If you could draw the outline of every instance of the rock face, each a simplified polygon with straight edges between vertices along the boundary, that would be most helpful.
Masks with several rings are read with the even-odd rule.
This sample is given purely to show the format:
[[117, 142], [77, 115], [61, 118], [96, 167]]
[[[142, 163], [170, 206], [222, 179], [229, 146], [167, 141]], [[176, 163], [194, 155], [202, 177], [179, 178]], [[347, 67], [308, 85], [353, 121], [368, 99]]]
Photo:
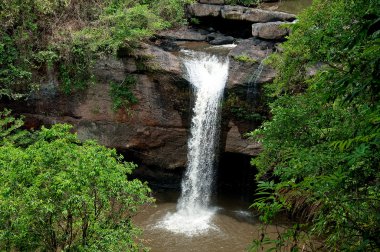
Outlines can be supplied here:
[[255, 8], [244, 7], [242, 6], [222, 5], [208, 4], [196, 3], [188, 6], [188, 11], [191, 16], [198, 17], [208, 17], [206, 16], [215, 17], [220, 17], [224, 19], [233, 20], [247, 21], [251, 22], [260, 23], [278, 21], [292, 21], [296, 19], [295, 15], [282, 12], [274, 11], [263, 10]]
[[225, 149], [224, 152], [235, 153], [244, 154], [250, 156], [257, 155], [261, 150], [261, 144], [258, 143], [248, 139], [242, 137], [242, 133], [239, 131], [239, 127], [233, 122], [231, 121], [229, 124], [229, 129], [227, 133]]
[[[275, 78], [275, 71], [261, 62], [275, 50], [278, 40], [288, 33], [279, 26], [285, 21], [293, 20], [294, 16], [286, 13], [265, 11], [246, 7], [221, 5], [224, 0], [201, 0], [199, 4], [194, 4], [189, 7], [190, 14], [196, 17], [209, 16], [227, 20], [245, 20], [252, 27], [255, 38], [241, 39], [229, 36], [213, 29], [199, 29], [186, 27], [160, 32], [151, 42], [143, 43], [134, 51], [133, 55], [121, 55], [121, 59], [111, 58], [104, 58], [97, 61], [92, 70], [98, 81], [85, 91], [71, 95], [64, 95], [59, 90], [58, 80], [54, 76], [54, 72], [50, 73], [49, 82], [42, 85], [40, 92], [34, 95], [32, 99], [19, 103], [0, 104], [11, 109], [17, 113], [26, 115], [26, 126], [36, 128], [43, 124], [71, 123], [81, 139], [97, 139], [101, 144], [117, 149], [138, 163], [141, 168], [139, 171], [143, 176], [169, 183], [178, 183], [180, 175], [187, 162], [187, 146], [192, 108], [192, 90], [189, 83], [184, 77], [184, 68], [178, 52], [186, 43], [202, 45], [202, 51], [205, 46], [235, 43], [238, 45], [229, 51], [230, 65], [226, 91], [226, 100], [233, 93], [246, 104], [252, 101], [248, 99], [252, 88], [259, 90], [263, 84], [270, 82]], [[261, 148], [259, 144], [245, 138], [244, 134], [259, 126], [257, 122], [253, 122], [230, 114], [223, 106], [220, 152], [237, 157], [242, 156], [249, 167], [249, 158], [258, 154]], [[110, 82], [122, 83], [128, 75], [132, 75], [138, 80], [131, 90], [139, 102], [128, 109], [113, 110], [110, 95]], [[169, 171], [178, 176], [173, 178]]]
[[278, 21], [276, 22], [260, 23], [252, 24], [252, 36], [260, 38], [270, 40], [281, 40], [285, 38], [289, 33], [289, 29], [284, 27], [283, 26], [283, 25], [288, 24], [290, 24], [290, 22], [282, 22]]
[[[144, 44], [135, 53], [133, 57], [120, 59], [105, 58], [96, 63], [93, 71], [97, 78], [98, 82], [88, 88], [85, 92], [67, 96], [56, 91], [59, 95], [49, 97], [47, 96], [17, 104], [12, 103], [4, 105], [21, 114], [26, 114], [26, 122], [33, 127], [38, 127], [38, 124], [50, 124], [61, 122], [73, 124], [76, 132], [81, 139], [97, 139], [101, 144], [121, 150], [128, 150], [136, 160], [143, 160], [143, 164], [147, 166], [153, 166], [165, 169], [183, 168], [186, 164], [187, 152], [187, 143], [190, 112], [190, 97], [191, 93], [187, 81], [183, 79], [182, 66], [179, 58], [152, 45]], [[110, 82], [122, 82], [127, 75], [134, 75], [138, 81], [132, 90], [139, 102], [127, 111], [123, 110], [112, 111], [112, 101], [109, 94]]]
[[[238, 93], [246, 92], [247, 88], [253, 80], [257, 84], [261, 85], [267, 83], [272, 82], [276, 74], [274, 70], [270, 67], [265, 65], [262, 66], [263, 68], [259, 76], [254, 76], [254, 80], [252, 78], [258, 68], [263, 60], [273, 52], [275, 47], [275, 43], [252, 38], [243, 40], [234, 48], [230, 51], [229, 56], [235, 60], [230, 61], [230, 65], [228, 81], [227, 85], [229, 89], [235, 89]], [[240, 56], [244, 56], [251, 59], [252, 63], [242, 62], [236, 59]]]
[[[84, 92], [70, 96], [62, 95], [57, 89], [51, 97], [43, 96], [39, 99], [30, 100], [16, 105], [5, 104], [17, 113], [25, 114], [27, 123], [33, 127], [37, 127], [42, 124], [69, 123], [73, 125], [80, 139], [96, 139], [102, 144], [126, 152], [136, 160], [141, 160], [143, 165], [163, 170], [170, 169], [185, 168], [187, 160], [187, 144], [191, 111], [191, 89], [188, 82], [183, 78], [183, 67], [179, 57], [150, 44], [142, 44], [132, 57], [119, 59], [105, 58], [96, 63], [93, 71], [98, 81]], [[122, 110], [112, 111], [112, 101], [109, 95], [110, 81], [117, 82], [123, 81], [127, 75], [135, 75], [137, 82], [132, 91], [139, 101], [128, 111]], [[237, 125], [225, 122], [229, 126], [225, 127], [226, 145], [221, 147], [221, 151], [241, 153], [248, 155], [254, 155], [258, 153], [259, 147], [242, 138]], [[141, 59], [143, 59], [143, 68], [141, 68]]]

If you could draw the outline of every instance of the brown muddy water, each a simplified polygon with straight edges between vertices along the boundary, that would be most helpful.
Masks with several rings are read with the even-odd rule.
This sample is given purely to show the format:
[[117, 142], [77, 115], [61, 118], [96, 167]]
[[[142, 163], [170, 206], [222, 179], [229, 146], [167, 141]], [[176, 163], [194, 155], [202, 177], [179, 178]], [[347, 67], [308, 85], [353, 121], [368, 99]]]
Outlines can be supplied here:
[[[261, 234], [260, 229], [261, 225], [258, 219], [249, 208], [249, 202], [242, 201], [230, 196], [217, 197], [219, 198], [215, 203], [217, 210], [212, 219], [212, 228], [205, 233], [189, 235], [171, 232], [159, 225], [165, 216], [176, 211], [176, 202], [179, 194], [175, 192], [161, 192], [154, 195], [157, 200], [155, 205], [144, 207], [138, 215], [134, 217], [134, 222], [138, 227], [142, 228], [144, 233], [141, 237], [141, 241], [146, 246], [151, 248], [150, 252], [234, 252], [247, 251], [253, 239], [259, 239]], [[271, 233], [272, 238], [276, 238], [278, 233], [282, 231], [287, 222], [286, 220], [280, 220], [276, 226], [270, 226], [266, 228], [267, 232]]]

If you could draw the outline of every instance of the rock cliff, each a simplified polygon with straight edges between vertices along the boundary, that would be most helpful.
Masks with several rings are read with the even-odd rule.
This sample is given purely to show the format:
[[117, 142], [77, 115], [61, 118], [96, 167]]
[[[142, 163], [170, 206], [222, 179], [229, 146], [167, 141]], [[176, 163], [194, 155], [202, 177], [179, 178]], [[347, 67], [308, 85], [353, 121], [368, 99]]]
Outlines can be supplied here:
[[[248, 157], [257, 155], [260, 150], [260, 144], [245, 139], [244, 134], [258, 126], [261, 119], [246, 118], [250, 113], [259, 111], [258, 101], [252, 102], [251, 93], [260, 93], [262, 84], [273, 81], [275, 73], [270, 67], [262, 65], [262, 60], [274, 51], [278, 38], [287, 34], [272, 32], [269, 28], [255, 27], [253, 34], [256, 38], [245, 38], [233, 37], [213, 28], [182, 27], [178, 29], [160, 32], [151, 42], [142, 43], [132, 54], [122, 55], [118, 58], [103, 58], [98, 60], [94, 66], [93, 71], [97, 81], [86, 90], [70, 95], [66, 95], [59, 91], [59, 85], [53, 77], [49, 83], [42, 83], [40, 91], [27, 101], [16, 103], [2, 103], [17, 113], [26, 115], [26, 127], [38, 127], [44, 124], [52, 124], [60, 122], [73, 124], [76, 132], [81, 139], [97, 139], [100, 143], [117, 149], [139, 163], [142, 168], [138, 171], [144, 176], [155, 178], [160, 177], [161, 183], [174, 183], [172, 173], [181, 173], [187, 162], [187, 145], [192, 103], [192, 93], [190, 85], [184, 77], [182, 62], [177, 51], [182, 47], [188, 47], [187, 43], [196, 43], [196, 48], [205, 47], [214, 44], [234, 43], [237, 45], [227, 53], [230, 58], [230, 68], [222, 119], [222, 131], [220, 153], [234, 153]], [[231, 20], [243, 20], [251, 23], [275, 21], [277, 27], [278, 22], [295, 20], [293, 15], [279, 12], [271, 12], [239, 6], [219, 5], [224, 1], [200, 1], [208, 4], [197, 3], [189, 7], [189, 13], [196, 17], [209, 16]], [[131, 90], [139, 102], [128, 109], [113, 110], [110, 95], [110, 82], [123, 82], [126, 77], [133, 75], [137, 81]], [[242, 111], [240, 107], [244, 107], [248, 111]], [[261, 72], [256, 71], [261, 67]]]

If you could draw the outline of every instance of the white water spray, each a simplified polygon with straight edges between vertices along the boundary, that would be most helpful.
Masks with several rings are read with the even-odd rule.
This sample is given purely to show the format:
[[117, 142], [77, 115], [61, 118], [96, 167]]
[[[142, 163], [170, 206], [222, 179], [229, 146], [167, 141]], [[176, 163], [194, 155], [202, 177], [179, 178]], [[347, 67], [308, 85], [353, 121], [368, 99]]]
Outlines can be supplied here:
[[182, 181], [182, 192], [177, 207], [177, 212], [168, 215], [157, 225], [174, 232], [190, 235], [200, 234], [207, 231], [212, 228], [211, 221], [215, 209], [210, 208], [210, 200], [212, 192], [212, 188], [216, 155], [216, 150], [219, 138], [220, 110], [220, 104], [228, 74], [228, 59], [222, 61], [215, 56], [206, 55], [202, 53], [186, 52], [189, 57], [184, 60], [184, 64], [187, 71], [187, 76], [194, 89], [195, 101], [191, 126], [191, 134], [188, 144], [188, 161], [186, 173]]

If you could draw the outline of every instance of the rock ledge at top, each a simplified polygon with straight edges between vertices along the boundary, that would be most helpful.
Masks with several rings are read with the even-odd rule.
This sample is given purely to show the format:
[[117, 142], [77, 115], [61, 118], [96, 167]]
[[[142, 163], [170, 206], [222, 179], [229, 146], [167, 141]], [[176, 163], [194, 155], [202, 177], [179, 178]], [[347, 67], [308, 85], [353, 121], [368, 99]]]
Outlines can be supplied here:
[[283, 12], [275, 11], [262, 10], [262, 9], [246, 7], [242, 6], [222, 5], [210, 4], [196, 3], [188, 6], [188, 12], [191, 16], [198, 17], [218, 17], [229, 20], [238, 20], [256, 23], [262, 23], [278, 21], [292, 21], [296, 19], [295, 15]]

